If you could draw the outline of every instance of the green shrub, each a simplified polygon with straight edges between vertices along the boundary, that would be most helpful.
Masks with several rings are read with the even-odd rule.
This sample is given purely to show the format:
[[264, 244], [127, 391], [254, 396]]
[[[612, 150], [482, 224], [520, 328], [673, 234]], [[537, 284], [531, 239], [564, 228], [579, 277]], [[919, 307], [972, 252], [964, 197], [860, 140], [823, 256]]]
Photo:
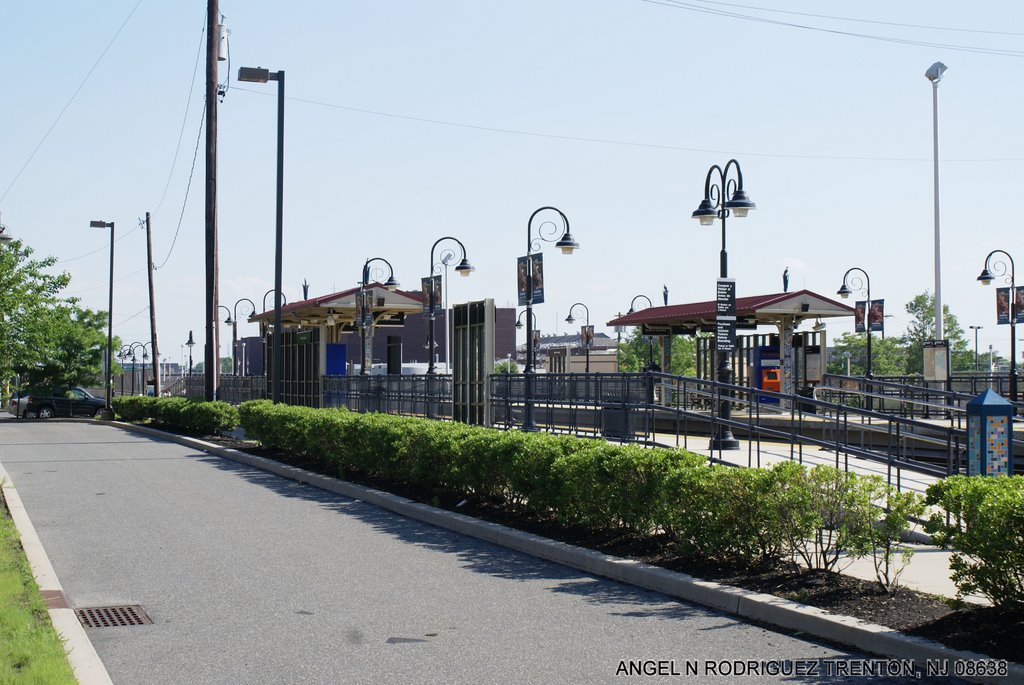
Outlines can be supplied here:
[[232, 406], [223, 402], [206, 402], [198, 398], [129, 396], [114, 398], [112, 402], [114, 409], [124, 421], [140, 421], [151, 420], [179, 430], [202, 434], [215, 434], [235, 428], [238, 424], [238, 411]]
[[1024, 477], [953, 476], [929, 485], [926, 496], [926, 504], [939, 506], [949, 514], [949, 524], [942, 513], [932, 514], [926, 527], [938, 543], [955, 550], [950, 559], [951, 576], [960, 594], [981, 593], [997, 606], [1019, 609], [1024, 608]]
[[157, 398], [146, 396], [132, 396], [120, 396], [112, 398], [111, 403], [118, 417], [123, 420], [128, 422], [141, 421], [152, 418], [153, 414], [153, 407]]

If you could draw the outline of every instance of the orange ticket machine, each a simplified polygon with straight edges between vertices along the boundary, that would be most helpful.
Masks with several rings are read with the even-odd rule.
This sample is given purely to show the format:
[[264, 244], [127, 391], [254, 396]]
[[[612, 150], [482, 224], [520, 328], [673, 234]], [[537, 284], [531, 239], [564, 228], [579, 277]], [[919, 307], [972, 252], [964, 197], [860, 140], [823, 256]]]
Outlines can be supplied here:
[[[753, 372], [750, 378], [756, 388], [773, 392], [781, 392], [781, 367], [778, 349], [773, 346], [759, 346], [754, 349], [753, 362]], [[762, 396], [758, 399], [763, 403], [779, 403], [779, 398]]]

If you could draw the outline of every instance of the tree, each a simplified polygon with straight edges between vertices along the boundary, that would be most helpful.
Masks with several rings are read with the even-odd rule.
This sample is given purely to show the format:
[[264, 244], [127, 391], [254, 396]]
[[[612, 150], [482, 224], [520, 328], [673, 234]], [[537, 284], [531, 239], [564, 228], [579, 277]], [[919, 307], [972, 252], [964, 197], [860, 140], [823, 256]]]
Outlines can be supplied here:
[[494, 373], [504, 373], [519, 374], [519, 368], [515, 361], [511, 360], [506, 360], [495, 364]]
[[62, 298], [58, 295], [71, 282], [68, 273], [53, 275], [44, 271], [56, 264], [56, 258], [50, 257], [40, 260], [30, 259], [34, 251], [19, 239], [0, 245], [0, 378], [6, 379], [46, 362], [48, 347], [56, 332], [55, 327], [61, 324], [53, 309], [59, 306], [73, 306], [75, 300]]
[[[39, 344], [44, 357], [23, 371], [30, 385], [58, 386], [94, 385], [102, 378], [107, 346], [107, 312], [79, 308], [73, 304], [63, 304], [47, 309], [44, 315], [51, 319], [46, 326], [48, 337]], [[114, 349], [120, 349], [120, 339], [114, 339]]]
[[[828, 364], [828, 373], [846, 375], [846, 355], [850, 355], [850, 375], [861, 376], [865, 375], [867, 354], [866, 335], [862, 333], [846, 333], [835, 339], [831, 358]], [[898, 376], [906, 373], [906, 351], [900, 338], [872, 336], [872, 376]]]
[[[655, 364], [661, 364], [664, 336], [654, 336], [651, 343], [641, 332], [641, 328], [635, 328], [625, 340], [619, 344], [620, 370], [627, 372], [639, 372], [648, 368], [652, 353]], [[662, 369], [666, 374], [693, 376], [696, 371], [696, 345], [693, 336], [672, 335], [670, 364], [668, 369]]]
[[[935, 339], [935, 305], [934, 296], [927, 290], [912, 299], [904, 308], [912, 318], [903, 337], [907, 361], [906, 374], [923, 375], [924, 343]], [[950, 372], [974, 370], [974, 356], [958, 320], [950, 311], [947, 305], [943, 305], [943, 320], [944, 336], [950, 343]]]

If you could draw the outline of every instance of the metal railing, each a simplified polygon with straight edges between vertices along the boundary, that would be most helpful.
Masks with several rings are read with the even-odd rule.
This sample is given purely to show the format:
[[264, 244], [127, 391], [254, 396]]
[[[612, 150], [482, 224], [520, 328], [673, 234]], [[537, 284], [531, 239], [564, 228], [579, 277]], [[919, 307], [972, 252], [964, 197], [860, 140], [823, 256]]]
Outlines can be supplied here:
[[453, 415], [453, 388], [451, 375], [374, 375], [324, 376], [322, 382], [324, 407], [344, 407], [357, 412], [377, 412], [444, 420], [451, 420]]
[[[836, 467], [848, 469], [850, 457], [885, 465], [887, 477], [898, 485], [902, 470], [938, 477], [961, 472], [965, 464], [966, 431], [954, 421], [938, 423], [913, 416], [860, 407], [797, 394], [790, 395], [712, 381], [657, 373], [635, 374], [538, 374], [533, 381], [535, 390], [530, 398], [525, 398], [525, 376], [501, 374], [490, 377], [494, 425], [505, 428], [522, 427], [527, 401], [532, 404], [534, 420], [539, 430], [686, 448], [693, 434], [714, 435], [722, 426], [729, 426], [739, 438], [747, 440], [748, 465], [760, 467], [761, 441], [787, 443], [790, 458], [803, 462], [805, 448], [818, 448], [833, 453]], [[712, 408], [729, 395], [734, 409], [730, 420], [722, 420]], [[1024, 450], [1024, 441], [1014, 440], [1018, 453]]]
[[[898, 414], [904, 417], [949, 420], [952, 426], [963, 429], [966, 424], [966, 405], [980, 393], [950, 391], [939, 388], [900, 382], [910, 377], [867, 378], [826, 374], [816, 393], [816, 398], [856, 407], [868, 407], [880, 412]], [[1018, 417], [1013, 420], [1019, 421], [1024, 413], [1024, 403], [1016, 402], [1015, 406]], [[966, 387], [955, 383], [953, 387]]]

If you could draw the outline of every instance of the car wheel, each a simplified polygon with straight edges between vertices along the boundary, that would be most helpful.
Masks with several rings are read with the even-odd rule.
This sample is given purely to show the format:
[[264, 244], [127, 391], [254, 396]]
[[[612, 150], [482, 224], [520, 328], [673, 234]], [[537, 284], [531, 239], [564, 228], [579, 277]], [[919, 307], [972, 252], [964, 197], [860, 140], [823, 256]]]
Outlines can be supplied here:
[[52, 407], [44, 406], [39, 408], [36, 414], [39, 419], [46, 419], [54, 417], [54, 411]]
[[96, 409], [94, 413], [93, 414], [93, 418], [97, 418], [97, 419], [101, 417], [103, 413], [105, 408], [101, 406], [101, 408]]

